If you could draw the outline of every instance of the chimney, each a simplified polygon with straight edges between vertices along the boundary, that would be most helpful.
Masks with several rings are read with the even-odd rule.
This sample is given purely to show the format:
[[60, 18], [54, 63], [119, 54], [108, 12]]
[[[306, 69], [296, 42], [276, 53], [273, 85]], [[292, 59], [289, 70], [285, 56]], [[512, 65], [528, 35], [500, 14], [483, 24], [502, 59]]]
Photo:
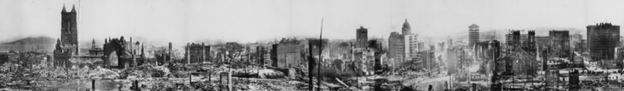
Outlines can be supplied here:
[[186, 56], [187, 64], [190, 64], [190, 52], [189, 51], [190, 47], [189, 43], [187, 43], [186, 50]]
[[145, 44], [141, 44], [141, 57], [144, 58], [145, 58], [144, 45]]
[[[173, 43], [169, 42], [168, 49], [168, 54], [166, 55], [170, 55], [168, 57], [171, 61], [172, 57], [172, 44]], [[168, 59], [167, 61], [169, 61]]]

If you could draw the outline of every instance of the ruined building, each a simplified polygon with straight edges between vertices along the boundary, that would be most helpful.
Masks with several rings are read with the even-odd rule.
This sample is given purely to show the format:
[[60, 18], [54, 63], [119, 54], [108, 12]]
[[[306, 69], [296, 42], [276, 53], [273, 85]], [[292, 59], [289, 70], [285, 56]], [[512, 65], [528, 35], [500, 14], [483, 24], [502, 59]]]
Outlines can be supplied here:
[[404, 39], [403, 35], [402, 35], [397, 32], [392, 32], [388, 40], [389, 51], [388, 56], [396, 61], [402, 61], [404, 59], [406, 52], [403, 50], [408, 49], [404, 46], [405, 44]]
[[104, 67], [121, 68], [134, 67], [145, 63], [145, 57], [143, 47], [139, 42], [133, 42], [131, 37], [129, 41], [128, 41], [122, 36], [119, 38], [109, 38], [105, 39], [105, 43], [103, 45], [104, 57], [103, 55], [104, 61]]
[[299, 66], [303, 60], [303, 56], [302, 55], [304, 48], [304, 46], [296, 40], [284, 40], [278, 44], [276, 50], [276, 57], [277, 61], [275, 66], [278, 68], [294, 68], [299, 67]]
[[528, 34], [520, 34], [521, 30], [512, 30], [507, 36], [506, 56], [503, 60], [504, 60], [507, 66], [505, 68], [505, 73], [508, 74], [512, 73], [513, 74], [521, 74], [534, 75], [537, 69], [536, 64], [538, 64], [537, 60], [535, 60], [536, 50], [535, 32], [530, 30], [526, 33]]
[[95, 40], [93, 40], [92, 43], [92, 47], [88, 50], [88, 54], [91, 55], [103, 55], [103, 49], [96, 46]]
[[271, 62], [270, 65], [274, 66], [272, 67], [277, 67], [277, 62], [278, 64], [277, 57], [277, 51], [279, 44], [272, 44], [271, 47], [270, 52], [269, 56], [270, 54], [270, 58]]
[[92, 47], [88, 50], [88, 54], [86, 55], [80, 53], [78, 39], [77, 17], [77, 13], [75, 7], [76, 6], [72, 6], [72, 10], [68, 13], [66, 10], [64, 5], [61, 14], [61, 38], [57, 39], [57, 43], [53, 52], [54, 56], [50, 58], [54, 60], [54, 67], [79, 68], [84, 68], [88, 67], [90, 68], [103, 65], [102, 61], [102, 50], [97, 48], [95, 45], [95, 39], [92, 43]]
[[61, 19], [61, 38], [57, 39], [57, 43], [55, 48], [54, 51], [54, 61], [55, 59], [54, 65], [57, 67], [70, 67], [70, 63], [71, 64], [68, 60], [74, 56], [79, 54], [78, 40], [77, 23], [77, 13], [75, 9], [75, 6], [72, 6], [72, 10], [69, 12], [67, 12], [64, 5], [61, 14], [62, 18]]
[[519, 30], [513, 30], [508, 34], [506, 34], [506, 42], [505, 42], [507, 46], [508, 49], [519, 47], [520, 47], [520, 43], [521, 35]]
[[521, 30], [511, 30], [509, 34], [506, 35], [506, 39], [507, 49], [521, 49], [528, 52], [535, 52], [536, 50], [536, 43], [535, 32], [531, 30], [528, 31], [527, 34], [521, 34]]
[[571, 45], [570, 42], [569, 31], [565, 30], [551, 30], [550, 32], [549, 30], [550, 43], [549, 47], [550, 47], [551, 56], [562, 58], [565, 58], [570, 57], [571, 53], [570, 46]]
[[187, 46], [185, 48], [186, 58], [184, 58], [188, 61], [184, 63], [201, 63], [205, 62], [210, 61], [210, 46], [205, 45], [204, 43], [200, 44], [190, 43], [192, 44], [187, 44]]
[[528, 52], [530, 52], [534, 54], [535, 54], [536, 50], [536, 44], [535, 35], [535, 31], [531, 30], [528, 31], [528, 37], [527, 35], [526, 41], [523, 42], [523, 48], [521, 48]]
[[368, 47], [368, 29], [364, 28], [362, 27], [364, 26], [360, 26], [360, 28], [356, 30], [356, 48], [364, 48]]
[[266, 50], [268, 49], [262, 46], [257, 46], [256, 49], [257, 62], [255, 63], [263, 65], [265, 64], [265, 55], [266, 55], [268, 50]]
[[620, 31], [620, 27], [617, 25], [613, 25], [609, 23], [600, 23], [596, 25], [590, 25], [586, 27], [587, 29], [587, 43], [589, 50], [590, 55], [592, 60], [596, 61], [613, 59], [615, 49], [619, 44]]

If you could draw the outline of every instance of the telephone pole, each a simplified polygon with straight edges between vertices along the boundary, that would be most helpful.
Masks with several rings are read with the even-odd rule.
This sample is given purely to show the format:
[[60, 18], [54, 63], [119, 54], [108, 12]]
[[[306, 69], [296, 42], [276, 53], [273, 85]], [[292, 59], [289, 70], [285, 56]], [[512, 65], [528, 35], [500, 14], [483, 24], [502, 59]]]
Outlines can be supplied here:
[[323, 22], [324, 18], [322, 18], [321, 25], [319, 43], [319, 61], [317, 65], [318, 65], [318, 71], [317, 69], [318, 78], [317, 76], [318, 81], [317, 86], [318, 84], [318, 91], [321, 91], [321, 79], [322, 81], [321, 74], [321, 67], [323, 58], [322, 57], [323, 41], [322, 37], [323, 29]]

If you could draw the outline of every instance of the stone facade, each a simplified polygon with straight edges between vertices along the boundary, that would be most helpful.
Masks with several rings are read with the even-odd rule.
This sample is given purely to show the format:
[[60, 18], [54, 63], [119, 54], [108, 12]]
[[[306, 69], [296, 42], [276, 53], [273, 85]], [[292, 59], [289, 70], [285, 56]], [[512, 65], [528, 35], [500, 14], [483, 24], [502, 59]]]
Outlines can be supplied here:
[[77, 34], [78, 36], [77, 27], [77, 15], [76, 17], [77, 12], [76, 12], [74, 7], [71, 8], [73, 9], [69, 12], [67, 12], [64, 5], [61, 14], [61, 38], [57, 39], [57, 42], [55, 48], [53, 52], [54, 56], [54, 65], [57, 67], [71, 67], [69, 60], [72, 56], [77, 55], [79, 54], [78, 39]]

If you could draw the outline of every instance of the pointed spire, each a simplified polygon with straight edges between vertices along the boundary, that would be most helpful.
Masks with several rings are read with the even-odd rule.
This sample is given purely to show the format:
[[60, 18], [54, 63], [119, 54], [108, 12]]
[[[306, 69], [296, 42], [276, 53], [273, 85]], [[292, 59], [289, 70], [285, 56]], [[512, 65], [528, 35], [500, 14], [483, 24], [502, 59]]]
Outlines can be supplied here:
[[63, 4], [62, 13], [65, 13], [66, 12], [65, 5], [66, 4]]
[[57, 42], [55, 46], [56, 47], [55, 51], [58, 50], [62, 49], [60, 47], [60, 38], [57, 38]]
[[72, 5], [72, 10], [70, 11], [75, 13], [76, 12], [75, 7], [75, 5]]

